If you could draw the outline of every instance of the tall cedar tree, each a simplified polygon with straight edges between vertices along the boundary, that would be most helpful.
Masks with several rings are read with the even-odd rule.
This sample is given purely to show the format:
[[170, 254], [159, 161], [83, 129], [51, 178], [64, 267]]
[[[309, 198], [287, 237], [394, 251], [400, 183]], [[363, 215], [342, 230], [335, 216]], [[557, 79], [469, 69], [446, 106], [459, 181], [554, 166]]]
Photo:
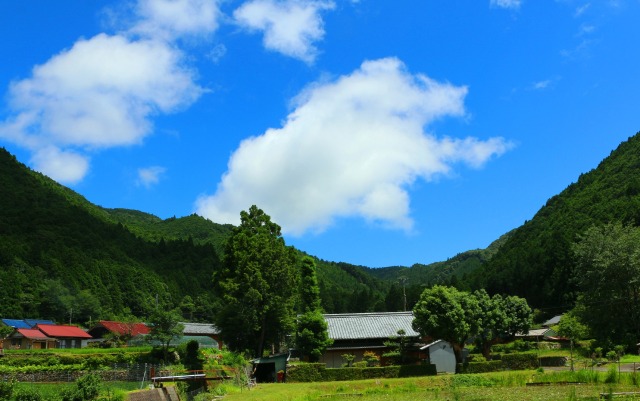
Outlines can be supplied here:
[[231, 349], [237, 351], [250, 351], [256, 356], [261, 357], [267, 344], [277, 345], [283, 340], [285, 335], [293, 332], [295, 328], [295, 298], [298, 289], [299, 275], [296, 266], [296, 254], [293, 248], [287, 247], [281, 235], [281, 228], [275, 223], [260, 209], [254, 205], [247, 211], [241, 211], [241, 224], [234, 229], [225, 246], [225, 254], [222, 268], [214, 272], [214, 290], [219, 299], [216, 309], [215, 323], [221, 331], [221, 336]]
[[307, 357], [310, 362], [317, 362], [326, 349], [333, 342], [328, 335], [328, 328], [327, 323], [322, 314], [320, 294], [316, 273], [316, 268], [314, 260], [310, 257], [306, 257], [302, 259], [301, 270], [301, 282], [300, 295], [303, 313], [298, 318], [296, 334], [296, 343], [298, 348], [302, 355]]

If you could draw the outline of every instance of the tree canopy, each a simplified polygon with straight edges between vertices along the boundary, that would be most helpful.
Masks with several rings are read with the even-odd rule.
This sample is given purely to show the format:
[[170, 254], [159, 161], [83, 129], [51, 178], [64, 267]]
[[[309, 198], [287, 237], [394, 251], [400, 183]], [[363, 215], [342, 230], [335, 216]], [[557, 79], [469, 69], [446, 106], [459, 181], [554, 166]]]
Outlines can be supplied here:
[[221, 331], [223, 339], [231, 349], [250, 352], [261, 358], [266, 344], [279, 345], [288, 333], [293, 333], [295, 328], [295, 303], [298, 289], [299, 275], [296, 268], [297, 256], [293, 248], [287, 246], [281, 235], [281, 228], [263, 211], [254, 205], [249, 210], [241, 212], [241, 224], [234, 229], [226, 244], [222, 267], [213, 273], [214, 290], [218, 297], [215, 323]]
[[605, 345], [622, 344], [631, 347], [637, 343], [640, 329], [640, 228], [619, 223], [612, 223], [592, 227], [579, 237], [573, 248], [578, 271], [576, 275], [580, 293], [575, 313], [588, 325], [593, 335]]
[[481, 310], [478, 301], [472, 294], [460, 291], [452, 287], [436, 286], [424, 290], [413, 310], [414, 317], [413, 328], [422, 335], [437, 339], [442, 339], [452, 344], [456, 357], [457, 362], [462, 362], [462, 350], [466, 341], [472, 336], [479, 332], [481, 325]]
[[303, 258], [300, 272], [301, 276], [300, 295], [301, 309], [303, 313], [298, 316], [296, 334], [296, 345], [302, 356], [306, 356], [310, 362], [317, 362], [326, 349], [332, 342], [328, 334], [328, 325], [322, 314], [320, 292], [316, 276], [316, 267], [313, 259], [307, 256]]

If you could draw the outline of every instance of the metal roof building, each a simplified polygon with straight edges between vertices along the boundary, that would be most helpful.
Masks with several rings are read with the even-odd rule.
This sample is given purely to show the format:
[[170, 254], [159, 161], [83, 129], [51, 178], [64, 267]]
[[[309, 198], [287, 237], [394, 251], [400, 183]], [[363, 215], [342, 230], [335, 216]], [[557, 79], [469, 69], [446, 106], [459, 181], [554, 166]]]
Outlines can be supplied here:
[[340, 340], [358, 340], [381, 339], [387, 339], [391, 337], [396, 337], [399, 330], [404, 330], [406, 337], [418, 337], [421, 335], [413, 329], [412, 324], [414, 318], [412, 312], [375, 312], [373, 313], [337, 314], [324, 314], [325, 320], [327, 321], [329, 337], [335, 341]]

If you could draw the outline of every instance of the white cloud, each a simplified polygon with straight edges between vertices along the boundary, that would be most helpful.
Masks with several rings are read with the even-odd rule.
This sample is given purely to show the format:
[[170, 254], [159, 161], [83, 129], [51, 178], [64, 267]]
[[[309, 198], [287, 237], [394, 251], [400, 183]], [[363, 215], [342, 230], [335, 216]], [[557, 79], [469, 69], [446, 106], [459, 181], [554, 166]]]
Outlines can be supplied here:
[[335, 4], [331, 1], [295, 0], [252, 0], [245, 3], [234, 12], [234, 18], [239, 25], [250, 30], [264, 31], [263, 43], [266, 48], [310, 63], [314, 61], [317, 54], [317, 49], [313, 44], [324, 37], [323, 21], [320, 15], [321, 11], [335, 8]]
[[520, 7], [522, 1], [520, 0], [490, 0], [490, 5], [493, 6], [503, 8], [507, 8], [516, 9]]
[[553, 82], [550, 80], [544, 80], [542, 81], [534, 82], [532, 86], [534, 88], [532, 89], [540, 90], [545, 89]]
[[[88, 157], [82, 153], [113, 147], [139, 144], [153, 129], [153, 117], [162, 113], [171, 113], [191, 105], [205, 90], [195, 83], [196, 73], [185, 66], [186, 57], [171, 41], [185, 35], [209, 34], [217, 28], [218, 11], [217, 0], [140, 0], [137, 4], [134, 28], [123, 34], [113, 35], [102, 33], [88, 39], [80, 39], [74, 45], [33, 68], [31, 77], [12, 82], [7, 96], [10, 112], [5, 121], [0, 121], [0, 137], [32, 151], [34, 163], [42, 171], [54, 177], [68, 177], [65, 182], [77, 182], [83, 177], [68, 173], [70, 166], [75, 166], [76, 175], [88, 172]], [[140, 39], [132, 39], [131, 33], [142, 35]], [[60, 163], [62, 156], [72, 162]]]
[[330, 226], [336, 218], [354, 216], [395, 228], [411, 229], [409, 187], [418, 179], [427, 180], [450, 173], [453, 163], [463, 163], [475, 168], [480, 167], [492, 157], [507, 151], [511, 145], [501, 138], [492, 138], [486, 141], [475, 139], [438, 138], [425, 132], [425, 127], [435, 120], [447, 116], [464, 116], [464, 99], [468, 88], [435, 81], [426, 76], [410, 74], [398, 59], [389, 58], [366, 62], [357, 70], [332, 82], [315, 84], [309, 87], [294, 100], [293, 109], [282, 128], [267, 130], [263, 135], [244, 140], [229, 160], [228, 170], [219, 183], [215, 195], [202, 197], [195, 202], [198, 213], [216, 222], [238, 224], [240, 210], [256, 204], [272, 216], [288, 234], [301, 234], [309, 230], [321, 231]]
[[579, 17], [581, 16], [590, 8], [591, 4], [591, 3], [585, 3], [585, 4], [581, 6], [576, 8], [574, 13], [574, 17]]
[[35, 169], [42, 172], [51, 178], [61, 183], [72, 184], [79, 182], [86, 174], [89, 168], [89, 162], [86, 157], [72, 151], [63, 151], [53, 146], [49, 146], [38, 150], [32, 155], [31, 162]]
[[150, 166], [152, 167], [142, 168], [138, 169], [138, 177], [137, 184], [149, 188], [155, 184], [159, 183], [161, 176], [166, 172], [166, 168], [159, 166]]
[[207, 35], [216, 31], [221, 14], [218, 4], [218, 0], [139, 0], [136, 6], [136, 12], [139, 18], [135, 23], [132, 32], [156, 39], [163, 38], [167, 40], [172, 40], [177, 37], [193, 35]]

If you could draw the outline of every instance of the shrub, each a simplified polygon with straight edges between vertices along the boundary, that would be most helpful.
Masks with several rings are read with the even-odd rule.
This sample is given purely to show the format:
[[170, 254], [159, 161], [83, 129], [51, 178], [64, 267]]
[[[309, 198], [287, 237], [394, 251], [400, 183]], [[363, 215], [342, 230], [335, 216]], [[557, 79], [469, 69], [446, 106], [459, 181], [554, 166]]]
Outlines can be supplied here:
[[539, 365], [537, 354], [529, 352], [530, 353], [522, 353], [503, 355], [502, 360], [502, 364], [504, 369], [517, 370], [536, 369]]
[[15, 387], [15, 383], [16, 383], [14, 379], [9, 379], [11, 380], [4, 381], [0, 381], [0, 401], [7, 401], [11, 399]]
[[376, 353], [369, 351], [365, 351], [363, 355], [363, 360], [367, 362], [367, 366], [370, 367], [379, 366], [380, 362], [380, 358]]
[[64, 390], [61, 395], [62, 401], [89, 401], [97, 399], [100, 391], [101, 379], [97, 374], [88, 374], [79, 378], [76, 382], [75, 387], [71, 387]]
[[21, 388], [16, 391], [16, 393], [14, 397], [15, 401], [42, 401], [43, 399], [42, 395], [39, 392], [32, 388]]
[[306, 363], [296, 365], [288, 369], [287, 376], [287, 380], [290, 382], [311, 382], [322, 381], [323, 374], [326, 369], [326, 365], [322, 363]]
[[503, 370], [503, 365], [501, 360], [493, 360], [495, 361], [476, 362], [472, 362], [464, 364], [458, 364], [457, 371], [460, 373], [481, 373], [494, 372]]

